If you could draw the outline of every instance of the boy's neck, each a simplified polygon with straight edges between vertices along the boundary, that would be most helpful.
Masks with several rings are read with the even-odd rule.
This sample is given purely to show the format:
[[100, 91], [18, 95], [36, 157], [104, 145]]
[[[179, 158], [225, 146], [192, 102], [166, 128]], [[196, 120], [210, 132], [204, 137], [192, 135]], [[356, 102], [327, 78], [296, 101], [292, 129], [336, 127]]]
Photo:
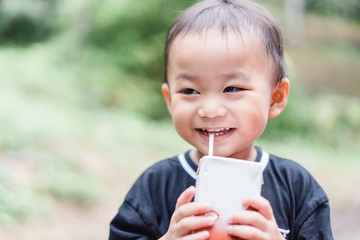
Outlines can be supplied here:
[[[200, 159], [205, 155], [201, 153], [201, 152], [196, 149], [192, 149], [189, 154], [193, 162], [197, 165], [199, 164]], [[238, 159], [250, 161], [255, 161], [257, 157], [257, 151], [253, 145], [250, 149], [250, 151], [245, 155], [248, 155]]]
[[197, 166], [199, 163], [200, 159], [204, 156], [201, 152], [196, 149], [192, 149], [189, 154], [190, 154], [191, 159]]

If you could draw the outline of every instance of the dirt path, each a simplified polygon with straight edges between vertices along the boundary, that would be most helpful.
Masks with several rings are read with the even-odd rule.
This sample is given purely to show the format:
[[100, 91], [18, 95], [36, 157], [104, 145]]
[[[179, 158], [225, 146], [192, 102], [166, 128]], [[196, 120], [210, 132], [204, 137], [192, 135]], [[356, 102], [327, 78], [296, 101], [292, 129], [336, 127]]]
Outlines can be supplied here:
[[335, 239], [343, 240], [356, 240], [360, 239], [360, 209], [352, 209], [354, 210], [341, 212], [339, 211], [333, 213], [332, 218], [333, 230]]

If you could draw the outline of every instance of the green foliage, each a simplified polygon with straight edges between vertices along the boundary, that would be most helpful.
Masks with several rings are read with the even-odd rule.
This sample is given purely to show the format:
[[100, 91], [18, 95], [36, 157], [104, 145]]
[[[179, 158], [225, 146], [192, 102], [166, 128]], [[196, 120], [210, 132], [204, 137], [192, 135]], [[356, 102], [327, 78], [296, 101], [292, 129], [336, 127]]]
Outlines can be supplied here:
[[79, 71], [69, 72], [72, 63], [62, 63], [61, 49], [60, 45], [32, 45], [25, 48], [12, 48], [0, 49], [0, 76], [0, 135], [0, 150], [1, 158], [0, 181], [0, 224], [13, 224], [17, 222], [30, 220], [38, 215], [47, 214], [52, 204], [59, 200], [66, 203], [79, 205], [92, 204], [98, 200], [100, 181], [86, 169], [86, 165], [80, 165], [71, 154], [64, 152], [58, 144], [64, 138], [67, 142], [74, 141], [81, 141], [88, 137], [82, 137], [89, 121], [87, 115], [83, 115], [88, 106], [94, 105], [85, 100], [89, 96], [82, 92], [82, 87], [75, 84]]
[[321, 142], [332, 146], [345, 145], [351, 146], [355, 143], [359, 141], [360, 131], [360, 100], [354, 97], [329, 94], [322, 94], [315, 96], [310, 96], [305, 93], [298, 94], [299, 90], [291, 93], [287, 107], [281, 115], [275, 119], [270, 119], [266, 130], [263, 137], [265, 139], [282, 139], [294, 136], [298, 136], [316, 142]]
[[43, 41], [49, 38], [54, 33], [55, 29], [54, 22], [50, 20], [53, 13], [55, 0], [34, 1], [14, 0], [3, 0], [2, 6], [0, 9], [0, 44], [21, 45], [21, 46], [30, 44], [36, 42]]
[[309, 107], [308, 107], [311, 103], [310, 99], [305, 97], [304, 94], [299, 94], [300, 90], [291, 90], [290, 93], [288, 103], [285, 109], [277, 118], [273, 119], [269, 119], [268, 125], [262, 137], [269, 139], [277, 139], [295, 135], [304, 137], [310, 135], [313, 131], [311, 119], [309, 117]]
[[[147, 116], [153, 119], [161, 119], [168, 115], [166, 109], [162, 107], [162, 98], [159, 94], [163, 76], [163, 52], [165, 40], [165, 35], [168, 27], [180, 11], [191, 3], [188, 1], [174, 1], [150, 0], [139, 2], [127, 0], [128, 1], [112, 1], [108, 0], [97, 4], [93, 19], [92, 26], [87, 39], [88, 43], [104, 52], [109, 52], [108, 56], [111, 60], [113, 65], [123, 71], [124, 75], [119, 77], [124, 79], [123, 84], [128, 87], [127, 92], [119, 90], [121, 94], [130, 98], [124, 97], [121, 106], [133, 107]], [[122, 81], [118, 79], [118, 84]]]
[[358, 22], [360, 21], [360, 1], [356, 0], [340, 0], [342, 1], [336, 0], [306, 0], [306, 10], [310, 12], [313, 12], [318, 13], [324, 15], [331, 16], [335, 15], [354, 20]]
[[[360, 141], [360, 100], [356, 95], [356, 90], [352, 91], [354, 86], [351, 84], [356, 74], [348, 74], [349, 79], [345, 80], [347, 85], [344, 86], [343, 74], [338, 80], [333, 72], [332, 79], [321, 79], [321, 76], [313, 77], [312, 81], [323, 81], [322, 87], [327, 89], [333, 80], [344, 88], [348, 88], [348, 92], [353, 92], [353, 95], [337, 93], [333, 90], [330, 92], [305, 88], [300, 81], [303, 74], [310, 79], [312, 72], [300, 73], [298, 69], [293, 65], [290, 57], [287, 58], [289, 65], [290, 92], [287, 105], [283, 112], [275, 119], [270, 119], [262, 138], [267, 140], [276, 139], [284, 139], [295, 136], [315, 142], [319, 142], [332, 146], [347, 145], [351, 146]], [[320, 57], [325, 71], [334, 71], [328, 67], [339, 67], [339, 64], [335, 65], [328, 61], [335, 50], [333, 47], [327, 51], [324, 51], [323, 47], [319, 47], [317, 51], [323, 51], [322, 56], [328, 56], [326, 60]], [[344, 67], [355, 68], [351, 63], [358, 51], [342, 51], [335, 55], [336, 59], [342, 59], [350, 64]], [[316, 51], [314, 50], [311, 55], [313, 60], [312, 65], [316, 60]], [[322, 74], [326, 77], [329, 73], [325, 72]], [[319, 83], [312, 83], [313, 86]]]

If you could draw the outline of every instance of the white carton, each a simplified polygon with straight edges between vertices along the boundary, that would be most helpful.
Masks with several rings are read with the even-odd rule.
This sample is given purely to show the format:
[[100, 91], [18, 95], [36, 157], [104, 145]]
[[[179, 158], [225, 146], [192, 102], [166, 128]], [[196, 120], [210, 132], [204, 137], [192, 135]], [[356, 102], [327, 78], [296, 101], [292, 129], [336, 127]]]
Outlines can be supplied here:
[[245, 206], [242, 204], [245, 199], [252, 196], [259, 196], [261, 192], [262, 178], [262, 163], [215, 156], [205, 156], [199, 160], [198, 175], [196, 182], [196, 188], [195, 201], [205, 201], [211, 203], [214, 211], [219, 215], [219, 219], [210, 230], [210, 239], [216, 240], [227, 239], [231, 239], [231, 237], [225, 232], [228, 224], [228, 217], [233, 213], [237, 211], [245, 210]]

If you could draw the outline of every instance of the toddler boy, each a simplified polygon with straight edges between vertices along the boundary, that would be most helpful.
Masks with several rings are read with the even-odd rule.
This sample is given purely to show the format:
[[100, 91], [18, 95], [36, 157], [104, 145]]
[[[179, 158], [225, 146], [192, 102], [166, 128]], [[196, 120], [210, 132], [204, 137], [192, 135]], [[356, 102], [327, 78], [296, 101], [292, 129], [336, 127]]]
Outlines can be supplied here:
[[[263, 132], [269, 118], [276, 118], [286, 106], [289, 92], [289, 87], [283, 55], [283, 44], [280, 30], [270, 13], [258, 4], [244, 0], [204, 0], [188, 8], [175, 20], [168, 32], [165, 51], [165, 82], [162, 86], [162, 92], [176, 130], [183, 139], [193, 145], [194, 149], [178, 156], [158, 162], [143, 173], [131, 188], [110, 227], [110, 240], [123, 239], [209, 239], [209, 232], [205, 229], [212, 226], [217, 219], [204, 214], [212, 210], [208, 202], [192, 202], [195, 191], [196, 170], [200, 158], [208, 152], [209, 134], [215, 134], [214, 155], [251, 161], [268, 162], [263, 172], [264, 183], [262, 187], [261, 196], [249, 198], [243, 204], [253, 210], [234, 212], [227, 220], [229, 224], [226, 234], [241, 239], [332, 239], [330, 223], [328, 198], [321, 188], [307, 171], [296, 163], [270, 154], [260, 148], [254, 146], [254, 142]], [[236, 189], [236, 183], [231, 187]]]

